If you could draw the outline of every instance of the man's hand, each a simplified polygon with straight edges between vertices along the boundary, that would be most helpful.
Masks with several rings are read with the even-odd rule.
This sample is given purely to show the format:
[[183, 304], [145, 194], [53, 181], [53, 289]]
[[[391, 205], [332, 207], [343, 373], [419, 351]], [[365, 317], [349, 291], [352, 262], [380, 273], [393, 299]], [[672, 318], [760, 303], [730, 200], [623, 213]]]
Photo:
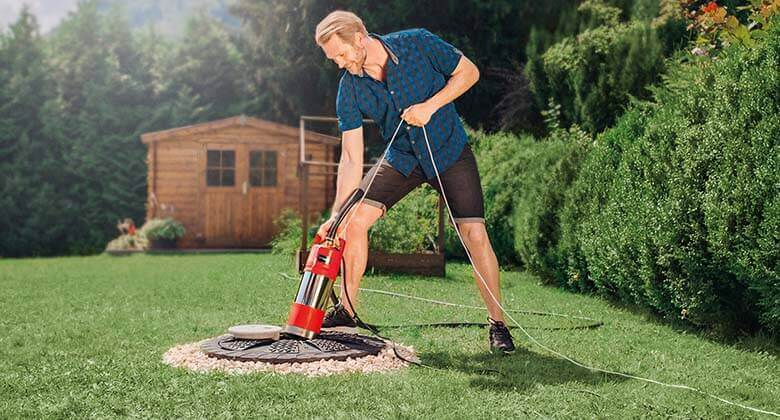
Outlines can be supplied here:
[[410, 125], [417, 126], [422, 126], [427, 124], [430, 120], [432, 115], [436, 112], [437, 108], [426, 102], [424, 102], [408, 107], [400, 117]]
[[319, 238], [325, 239], [326, 236], [328, 231], [333, 223], [335, 222], [335, 218], [331, 217], [323, 223], [322, 224], [319, 228], [317, 234], [321, 237]]

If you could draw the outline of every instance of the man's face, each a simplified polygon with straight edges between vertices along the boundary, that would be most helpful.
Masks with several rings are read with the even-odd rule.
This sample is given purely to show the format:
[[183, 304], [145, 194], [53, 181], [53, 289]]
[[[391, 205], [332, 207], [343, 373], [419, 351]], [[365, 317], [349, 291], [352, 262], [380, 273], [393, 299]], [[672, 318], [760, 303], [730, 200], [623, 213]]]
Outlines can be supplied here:
[[329, 40], [322, 45], [322, 48], [328, 58], [337, 64], [340, 69], [345, 68], [353, 75], [362, 75], [363, 71], [362, 67], [365, 62], [366, 56], [366, 49], [362, 41], [364, 39], [360, 33], [356, 33], [354, 42], [350, 43], [343, 40], [337, 35], [332, 36]]

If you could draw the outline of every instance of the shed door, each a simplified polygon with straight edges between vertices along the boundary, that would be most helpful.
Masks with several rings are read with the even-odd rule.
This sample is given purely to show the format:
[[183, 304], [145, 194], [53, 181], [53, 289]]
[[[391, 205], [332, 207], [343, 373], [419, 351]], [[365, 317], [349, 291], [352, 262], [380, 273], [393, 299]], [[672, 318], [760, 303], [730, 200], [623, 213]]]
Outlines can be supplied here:
[[284, 161], [284, 145], [275, 145], [219, 144], [206, 144], [205, 191], [204, 200], [205, 247], [244, 247], [253, 248], [269, 246], [275, 232], [273, 222], [280, 213], [284, 202], [284, 191], [282, 166]]
[[243, 219], [245, 211], [244, 197], [242, 193], [242, 151], [240, 145], [208, 144], [205, 151], [206, 155], [204, 177], [203, 209], [205, 242], [205, 247], [236, 247], [241, 246], [243, 234]]
[[275, 233], [274, 221], [281, 212], [284, 201], [283, 171], [281, 169], [285, 161], [284, 147], [280, 145], [248, 145], [246, 159], [248, 173], [246, 190], [247, 216], [246, 236], [243, 241], [243, 246], [250, 247], [263, 247], [269, 245]]

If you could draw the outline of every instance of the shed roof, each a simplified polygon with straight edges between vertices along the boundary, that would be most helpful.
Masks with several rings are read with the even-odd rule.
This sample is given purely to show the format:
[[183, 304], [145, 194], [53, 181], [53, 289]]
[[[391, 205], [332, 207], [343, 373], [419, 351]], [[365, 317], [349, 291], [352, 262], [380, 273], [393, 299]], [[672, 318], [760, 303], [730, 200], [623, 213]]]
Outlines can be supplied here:
[[[174, 139], [184, 139], [191, 135], [237, 126], [246, 126], [253, 127], [268, 132], [292, 136], [296, 137], [300, 135], [300, 129], [294, 127], [244, 115], [237, 116], [208, 122], [142, 134], [141, 139], [142, 143], [147, 144], [161, 140]], [[314, 140], [325, 144], [336, 145], [340, 144], [340, 140], [336, 137], [314, 132], [307, 130], [306, 135], [307, 140]]]

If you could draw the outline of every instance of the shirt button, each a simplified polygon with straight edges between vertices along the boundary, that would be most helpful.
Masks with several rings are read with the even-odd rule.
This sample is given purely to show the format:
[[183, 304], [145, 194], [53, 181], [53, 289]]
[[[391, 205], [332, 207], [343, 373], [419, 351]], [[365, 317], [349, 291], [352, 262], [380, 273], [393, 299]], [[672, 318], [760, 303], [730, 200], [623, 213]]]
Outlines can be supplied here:
[[412, 142], [410, 143], [415, 144], [415, 141], [413, 140], [410, 141]]
[[410, 130], [411, 128], [411, 127], [407, 125], [406, 130]]
[[392, 90], [389, 92], [392, 94], [394, 94], [394, 91]]

